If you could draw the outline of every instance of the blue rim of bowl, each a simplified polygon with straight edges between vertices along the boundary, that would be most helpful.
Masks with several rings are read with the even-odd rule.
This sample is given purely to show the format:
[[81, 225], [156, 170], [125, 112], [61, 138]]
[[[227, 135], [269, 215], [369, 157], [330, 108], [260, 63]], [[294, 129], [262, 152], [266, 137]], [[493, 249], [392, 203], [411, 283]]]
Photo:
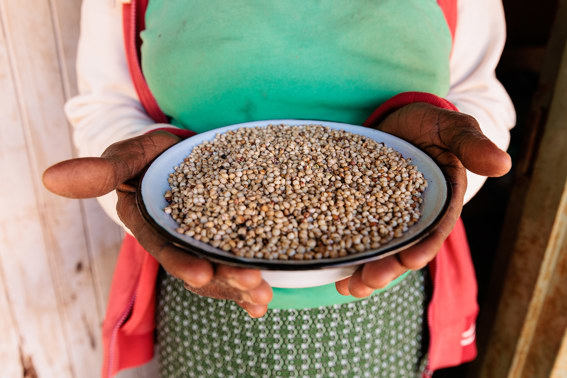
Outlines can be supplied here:
[[[147, 172], [152, 165], [170, 149], [168, 149], [154, 159], [143, 172], [138, 183], [136, 191], [136, 203], [145, 221], [150, 224], [153, 229], [173, 245], [184, 251], [213, 262], [239, 267], [267, 270], [289, 271], [314, 270], [359, 265], [395, 254], [416, 244], [431, 234], [440, 222], [447, 212], [452, 194], [452, 188], [447, 177], [445, 170], [423, 151], [419, 150], [422, 154], [432, 161], [443, 177], [447, 195], [442, 206], [432, 222], [420, 232], [401, 243], [394, 244], [397, 239], [393, 239], [376, 250], [368, 250], [358, 253], [353, 253], [343, 257], [335, 258], [326, 258], [306, 260], [290, 260], [247, 258], [228, 253], [196, 239], [188, 238], [191, 242], [180, 238], [175, 230], [172, 232], [165, 228], [155, 220], [148, 210], [142, 195], [142, 188]], [[217, 134], [219, 130], [237, 126], [246, 127], [247, 124], [256, 124], [264, 122], [266, 126], [272, 124], [285, 124], [290, 121], [303, 121], [305, 125], [310, 124], [341, 124], [334, 122], [311, 120], [287, 120], [272, 120], [244, 123], [211, 130], [205, 133]], [[417, 149], [414, 145], [398, 137], [388, 134], [394, 138]], [[357, 125], [344, 124], [350, 126], [362, 127]], [[183, 141], [169, 148], [173, 148]]]

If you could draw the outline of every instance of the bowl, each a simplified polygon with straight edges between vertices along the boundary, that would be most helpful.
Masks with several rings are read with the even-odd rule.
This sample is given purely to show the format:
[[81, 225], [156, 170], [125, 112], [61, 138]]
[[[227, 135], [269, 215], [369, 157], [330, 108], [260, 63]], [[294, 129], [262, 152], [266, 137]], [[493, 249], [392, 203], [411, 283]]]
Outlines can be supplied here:
[[[430, 234], [447, 210], [450, 197], [450, 187], [443, 171], [427, 154], [411, 144], [395, 136], [367, 127], [326, 121], [282, 119], [250, 122], [223, 127], [199, 134], [178, 143], [166, 150], [152, 162], [143, 175], [138, 188], [138, 205], [146, 221], [173, 244], [181, 249], [207, 259], [213, 262], [235, 266], [260, 269], [264, 278], [272, 287], [287, 288], [304, 288], [329, 284], [350, 276], [362, 264], [389, 256], [413, 245]], [[272, 124], [297, 125], [315, 124], [330, 128], [339, 129], [371, 138], [400, 152], [404, 158], [411, 158], [412, 162], [421, 171], [428, 182], [428, 186], [422, 194], [421, 218], [401, 236], [375, 249], [340, 257], [309, 260], [274, 260], [240, 257], [177, 232], [178, 223], [163, 210], [168, 204], [164, 196], [165, 192], [170, 189], [168, 182], [169, 176], [174, 170], [191, 152], [193, 148], [205, 141], [214, 139], [217, 134], [243, 127], [263, 127]]]

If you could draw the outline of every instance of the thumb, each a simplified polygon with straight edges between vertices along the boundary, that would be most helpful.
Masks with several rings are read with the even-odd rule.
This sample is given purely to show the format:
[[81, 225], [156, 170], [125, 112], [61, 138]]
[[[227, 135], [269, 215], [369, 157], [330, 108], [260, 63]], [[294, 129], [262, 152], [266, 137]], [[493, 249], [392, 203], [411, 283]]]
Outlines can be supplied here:
[[502, 150], [483, 134], [477, 124], [476, 127], [466, 127], [452, 128], [442, 139], [446, 140], [446, 144], [449, 148], [459, 159], [468, 170], [479, 175], [490, 177], [497, 177], [505, 175], [511, 168], [511, 158], [508, 153]]
[[91, 157], [66, 160], [47, 168], [43, 174], [42, 179], [44, 186], [50, 191], [58, 195], [70, 198], [86, 198], [102, 196], [113, 190], [116, 186], [116, 182], [114, 168], [111, 162], [102, 158], [89, 158]]
[[70, 198], [90, 198], [104, 195], [114, 190], [122, 183], [138, 176], [151, 161], [162, 152], [172, 145], [178, 142], [179, 138], [169, 133], [160, 131], [125, 140], [114, 144], [107, 148], [100, 158], [89, 157], [66, 160], [49, 167], [43, 174], [42, 180], [45, 187], [53, 193]]

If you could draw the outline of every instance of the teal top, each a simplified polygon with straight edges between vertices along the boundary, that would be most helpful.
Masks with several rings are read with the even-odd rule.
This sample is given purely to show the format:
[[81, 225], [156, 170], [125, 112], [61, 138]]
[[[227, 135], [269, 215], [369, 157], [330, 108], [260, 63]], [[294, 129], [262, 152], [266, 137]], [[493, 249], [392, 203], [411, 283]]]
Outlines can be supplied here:
[[[146, 13], [146, 29], [142, 34], [142, 67], [149, 86], [159, 105], [176, 126], [202, 132], [230, 124], [268, 119], [313, 119], [362, 124], [375, 108], [395, 94], [406, 91], [424, 91], [444, 97], [449, 90], [449, 58], [451, 47], [451, 36], [442, 11], [435, 0], [289, 0], [285, 1], [241, 0], [226, 1], [220, 0], [151, 0]], [[355, 300], [338, 294], [332, 284], [324, 287], [304, 289], [275, 289], [272, 308], [291, 308], [312, 307]]]
[[[347, 303], [354, 301], [358, 299], [352, 296], [345, 296], [338, 294], [334, 283], [315, 287], [296, 289], [273, 288], [273, 298], [269, 305], [269, 308], [281, 308], [285, 309], [292, 308], [309, 308]], [[373, 294], [387, 290], [402, 281], [410, 272], [407, 271], [389, 284], [386, 288], [375, 290]]]

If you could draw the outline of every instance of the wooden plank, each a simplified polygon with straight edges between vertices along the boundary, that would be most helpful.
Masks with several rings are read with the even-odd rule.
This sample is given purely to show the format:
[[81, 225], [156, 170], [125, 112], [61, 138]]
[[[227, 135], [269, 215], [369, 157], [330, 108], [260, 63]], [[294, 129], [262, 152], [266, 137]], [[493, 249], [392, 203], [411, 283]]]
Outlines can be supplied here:
[[[567, 329], [567, 288], [565, 284], [567, 280], [567, 182], [565, 182], [562, 200], [557, 213], [538, 279], [514, 357], [510, 371], [510, 376], [527, 377], [548, 377], [551, 373], [561, 346], [563, 335]], [[565, 97], [567, 101], [567, 92]]]
[[77, 41], [80, 31], [80, 16], [81, 0], [51, 0], [51, 6], [53, 13], [54, 35], [58, 47], [59, 65], [60, 63], [64, 92], [67, 99], [77, 93], [77, 81], [75, 67], [77, 45]]
[[[83, 220], [89, 260], [99, 304], [99, 315], [102, 320], [104, 316], [113, 272], [118, 253], [123, 236], [123, 230], [108, 218], [94, 199], [79, 201]], [[58, 54], [65, 97], [67, 99], [77, 94], [77, 82], [75, 68], [75, 63], [77, 48], [77, 41], [80, 30], [80, 10], [81, 2], [76, 0], [51, 0], [53, 12], [54, 34], [58, 48]], [[77, 156], [73, 147], [72, 155], [66, 158]], [[72, 130], [69, 125], [69, 134], [72, 139]]]
[[[4, 181], [0, 185], [0, 280], [0, 330], [2, 337], [0, 352], [0, 376], [83, 377], [98, 376], [101, 360], [100, 328], [106, 305], [111, 278], [123, 232], [102, 211], [95, 200], [80, 201], [63, 199], [46, 192], [40, 184], [41, 172], [49, 165], [74, 156], [70, 130], [63, 113], [63, 103], [77, 92], [74, 65], [79, 25], [80, 0], [43, 0], [32, 3], [0, 0], [0, 95], [3, 101], [0, 105], [0, 169]], [[155, 361], [147, 365], [121, 373], [123, 377], [153, 377], [158, 374]]]
[[[1, 141], [14, 140], [14, 132], [21, 133], [19, 152], [12, 153], [9, 158], [28, 163], [20, 168], [17, 163], [4, 168], [15, 177], [28, 174], [26, 188], [19, 191], [18, 195], [25, 196], [19, 201], [9, 200], [9, 193], [5, 193], [7, 214], [19, 214], [23, 205], [25, 215], [16, 220], [10, 219], [11, 236], [17, 236], [7, 243], [19, 253], [5, 257], [16, 269], [6, 269], [9, 293], [17, 293], [18, 298], [27, 298], [19, 304], [12, 300], [16, 319], [28, 320], [19, 324], [18, 333], [30, 333], [26, 341], [35, 345], [30, 355], [34, 362], [43, 360], [47, 363], [36, 366], [39, 376], [88, 376], [100, 370], [101, 345], [97, 337], [101, 321], [100, 316], [103, 306], [98, 300], [93, 281], [81, 213], [80, 203], [48, 194], [40, 184], [41, 172], [49, 165], [72, 156], [71, 142], [63, 111], [65, 96], [57, 42], [53, 35], [52, 10], [50, 1], [26, 2], [3, 1], [0, 4], [15, 88], [17, 107], [20, 111], [21, 122], [3, 124], [8, 136]], [[43, 317], [49, 318], [50, 325], [42, 322]], [[28, 276], [34, 271], [33, 277]]]
[[81, 201], [81, 205], [83, 210], [83, 221], [85, 225], [85, 230], [88, 246], [90, 263], [99, 303], [103, 306], [99, 309], [100, 318], [103, 319], [106, 309], [112, 278], [124, 232], [121, 227], [117, 226], [104, 212], [96, 200], [90, 199]]
[[[111, 281], [119, 249], [124, 233], [122, 229], [106, 216], [95, 200], [85, 200], [81, 202], [91, 265], [100, 303], [107, 304]], [[57, 26], [56, 35], [59, 41], [63, 75], [66, 93], [68, 97], [77, 93], [75, 71], [76, 39], [70, 36], [77, 36], [79, 31], [80, 2], [72, 0], [53, 0], [53, 6], [55, 10], [54, 22]], [[157, 362], [155, 359], [143, 366], [127, 370], [118, 375], [122, 378], [152, 378], [158, 376]], [[104, 307], [101, 313], [101, 319], [104, 315]]]
[[0, 6], [0, 20], [2, 27], [0, 38], [0, 96], [3, 100], [0, 104], [0, 172], [2, 172], [2, 183], [0, 187], [0, 206], [3, 210], [0, 214], [0, 238], [1, 244], [0, 255], [3, 282], [2, 295], [9, 307], [8, 317], [4, 318], [12, 328], [8, 335], [17, 333], [18, 345], [7, 343], [6, 348], [18, 348], [7, 352], [6, 360], [1, 363], [13, 369], [18, 365], [23, 374], [22, 361], [26, 361], [26, 368], [43, 372], [47, 375], [64, 377], [70, 375], [69, 360], [61, 326], [54, 287], [48, 267], [49, 265], [45, 251], [39, 213], [36, 208], [36, 199], [32, 167], [28, 154], [16, 88], [12, 69], [13, 65], [6, 39], [6, 19], [5, 8]]
[[567, 378], [567, 331], [564, 333], [562, 345], [560, 350], [556, 357], [556, 361], [551, 374], [549, 378]]
[[18, 336], [16, 332], [15, 320], [11, 310], [5, 283], [4, 270], [2, 264], [1, 253], [0, 255], [0, 333], [2, 336], [2, 341], [0, 344], [0, 360], [2, 364], [1, 372], [3, 376], [10, 377], [24, 377], [20, 356], [21, 352]]
[[[548, 47], [541, 77], [541, 89], [534, 101], [531, 128], [532, 134], [528, 133], [522, 159], [516, 168], [517, 180], [504, 228], [505, 233], [498, 253], [509, 259], [509, 264], [497, 264], [493, 298], [498, 305], [495, 319], [485, 350], [481, 349], [480, 371], [477, 375], [483, 377], [499, 377], [515, 376], [537, 377], [541, 375], [529, 375], [537, 355], [540, 365], [545, 367], [548, 375], [556, 354], [539, 355], [533, 346], [539, 345], [539, 327], [546, 327], [541, 315], [550, 309], [548, 305], [557, 305], [556, 301], [547, 301], [540, 285], [545, 285], [545, 292], [560, 299], [562, 295], [553, 289], [554, 275], [562, 276], [561, 270], [552, 270], [548, 262], [565, 253], [556, 242], [556, 235], [560, 226], [562, 198], [567, 177], [567, 131], [564, 120], [564, 110], [567, 106], [567, 28], [564, 22], [557, 22]], [[547, 329], [556, 337], [546, 341], [546, 350], [557, 352], [563, 331], [562, 326], [554, 323], [557, 329]], [[566, 1], [562, 1], [556, 20], [564, 20], [567, 15]], [[502, 291], [498, 290], [499, 282], [503, 284]]]

